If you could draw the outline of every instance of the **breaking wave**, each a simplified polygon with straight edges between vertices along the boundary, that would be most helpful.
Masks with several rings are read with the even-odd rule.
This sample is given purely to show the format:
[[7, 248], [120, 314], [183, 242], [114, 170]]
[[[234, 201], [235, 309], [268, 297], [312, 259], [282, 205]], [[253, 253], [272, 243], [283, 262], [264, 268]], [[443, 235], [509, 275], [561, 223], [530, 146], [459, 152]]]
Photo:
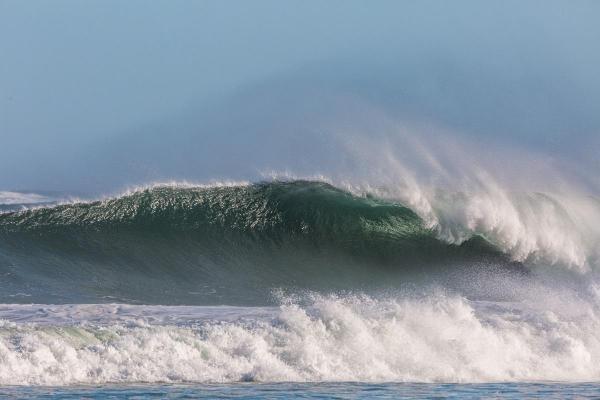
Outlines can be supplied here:
[[291, 180], [256, 183], [209, 185], [154, 185], [102, 200], [37, 206], [0, 214], [0, 334], [0, 385], [55, 385], [150, 382], [315, 382], [319, 381], [470, 382], [555, 380], [592, 381], [600, 379], [596, 360], [600, 355], [597, 276], [598, 204], [596, 198], [506, 191], [452, 192], [436, 189], [411, 192], [320, 181]]
[[[368, 190], [347, 186], [342, 189], [325, 182], [296, 180], [248, 184], [207, 186], [159, 185], [132, 191], [117, 197], [95, 202], [79, 202], [0, 214], [0, 267], [6, 276], [2, 283], [4, 300], [14, 302], [97, 302], [116, 301], [164, 304], [256, 304], [268, 301], [270, 289], [280, 287], [322, 290], [392, 288], [412, 280], [429, 279], [437, 273], [464, 278], [466, 273], [495, 269], [526, 272], [538, 266], [583, 272], [594, 268], [597, 237], [577, 221], [583, 202], [575, 209], [562, 199], [545, 194], [499, 194], [499, 199], [461, 193], [437, 192], [429, 197], [426, 210], [411, 205], [410, 197], [392, 196], [383, 189]], [[595, 199], [586, 199], [588, 214], [594, 219]]]

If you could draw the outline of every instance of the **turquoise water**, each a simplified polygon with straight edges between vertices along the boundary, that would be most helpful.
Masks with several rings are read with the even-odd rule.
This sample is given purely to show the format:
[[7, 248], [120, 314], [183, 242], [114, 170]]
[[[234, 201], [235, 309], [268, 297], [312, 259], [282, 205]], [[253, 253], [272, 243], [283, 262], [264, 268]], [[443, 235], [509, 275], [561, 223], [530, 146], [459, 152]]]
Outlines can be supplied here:
[[63, 388], [47, 387], [7, 387], [0, 389], [0, 398], [45, 398], [56, 397], [66, 399], [120, 399], [124, 398], [133, 399], [160, 398], [176, 399], [195, 398], [207, 399], [222, 398], [252, 399], [265, 398], [276, 399], [299, 398], [344, 399], [366, 399], [375, 397], [384, 399], [437, 398], [492, 398], [515, 399], [529, 398], [552, 399], [577, 398], [598, 398], [600, 394], [600, 385], [591, 383], [568, 384], [564, 383], [498, 383], [476, 384], [390, 384], [338, 383], [294, 384], [290, 383], [268, 384], [240, 383], [242, 384], [211, 385], [88, 386]]

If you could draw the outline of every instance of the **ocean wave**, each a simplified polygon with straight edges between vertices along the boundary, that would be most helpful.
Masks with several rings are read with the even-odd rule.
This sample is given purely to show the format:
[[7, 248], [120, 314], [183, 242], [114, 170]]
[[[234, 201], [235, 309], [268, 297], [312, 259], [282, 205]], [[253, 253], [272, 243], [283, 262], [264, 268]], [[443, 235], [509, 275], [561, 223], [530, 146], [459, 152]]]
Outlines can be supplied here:
[[374, 187], [300, 180], [202, 185], [172, 183], [137, 188], [118, 196], [97, 201], [75, 202], [0, 214], [0, 268], [6, 278], [0, 283], [3, 301], [103, 302], [110, 301], [179, 304], [242, 304], [261, 304], [269, 301], [269, 289], [277, 287], [335, 290], [392, 287], [410, 281], [411, 277], [436, 278], [436, 273], [459, 275], [466, 270], [498, 268], [524, 272], [535, 270], [593, 271], [598, 262], [599, 235], [594, 221], [600, 220], [600, 207], [594, 198], [503, 191], [453, 192], [438, 189], [402, 192], [389, 187]]
[[7, 278], [2, 283], [4, 296], [28, 295], [27, 301], [50, 301], [39, 296], [53, 294], [52, 301], [84, 300], [95, 302], [109, 300], [180, 303], [245, 304], [247, 293], [253, 293], [265, 300], [271, 287], [288, 287], [336, 289], [373, 287], [403, 281], [398, 272], [425, 271], [476, 262], [510, 265], [511, 259], [477, 234], [459, 244], [448, 243], [416, 213], [399, 202], [381, 199], [368, 194], [356, 195], [323, 182], [291, 181], [240, 185], [192, 186], [155, 186], [101, 201], [65, 204], [0, 215], [0, 264]]

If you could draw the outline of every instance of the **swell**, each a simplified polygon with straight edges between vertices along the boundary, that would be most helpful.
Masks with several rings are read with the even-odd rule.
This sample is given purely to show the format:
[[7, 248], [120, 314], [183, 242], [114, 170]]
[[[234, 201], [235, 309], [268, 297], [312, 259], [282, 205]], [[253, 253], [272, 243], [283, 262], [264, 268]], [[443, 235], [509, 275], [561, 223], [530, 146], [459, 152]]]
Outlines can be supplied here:
[[291, 181], [232, 186], [200, 187], [163, 186], [136, 191], [116, 198], [88, 203], [67, 204], [0, 215], [0, 268], [4, 278], [2, 284], [3, 301], [18, 302], [120, 301], [171, 304], [246, 304], [268, 302], [269, 289], [285, 287], [321, 290], [381, 288], [432, 275], [439, 272], [475, 264], [511, 266], [510, 259], [477, 235], [457, 246], [438, 239], [438, 232], [427, 226], [417, 214], [402, 204], [367, 196], [356, 196], [323, 182]]

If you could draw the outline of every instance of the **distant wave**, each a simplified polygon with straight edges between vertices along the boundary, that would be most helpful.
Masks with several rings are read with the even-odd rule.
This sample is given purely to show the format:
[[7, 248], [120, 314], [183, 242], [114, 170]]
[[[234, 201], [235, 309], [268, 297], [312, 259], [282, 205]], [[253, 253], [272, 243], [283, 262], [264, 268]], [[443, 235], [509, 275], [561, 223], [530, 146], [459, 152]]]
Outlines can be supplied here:
[[43, 194], [31, 192], [0, 191], [0, 213], [5, 212], [17, 211], [33, 207], [46, 205], [47, 206], [54, 204], [57, 200], [56, 198]]
[[35, 193], [16, 192], [4, 191], [0, 191], [0, 204], [3, 205], [27, 204], [44, 203], [52, 202], [52, 198], [47, 196]]

